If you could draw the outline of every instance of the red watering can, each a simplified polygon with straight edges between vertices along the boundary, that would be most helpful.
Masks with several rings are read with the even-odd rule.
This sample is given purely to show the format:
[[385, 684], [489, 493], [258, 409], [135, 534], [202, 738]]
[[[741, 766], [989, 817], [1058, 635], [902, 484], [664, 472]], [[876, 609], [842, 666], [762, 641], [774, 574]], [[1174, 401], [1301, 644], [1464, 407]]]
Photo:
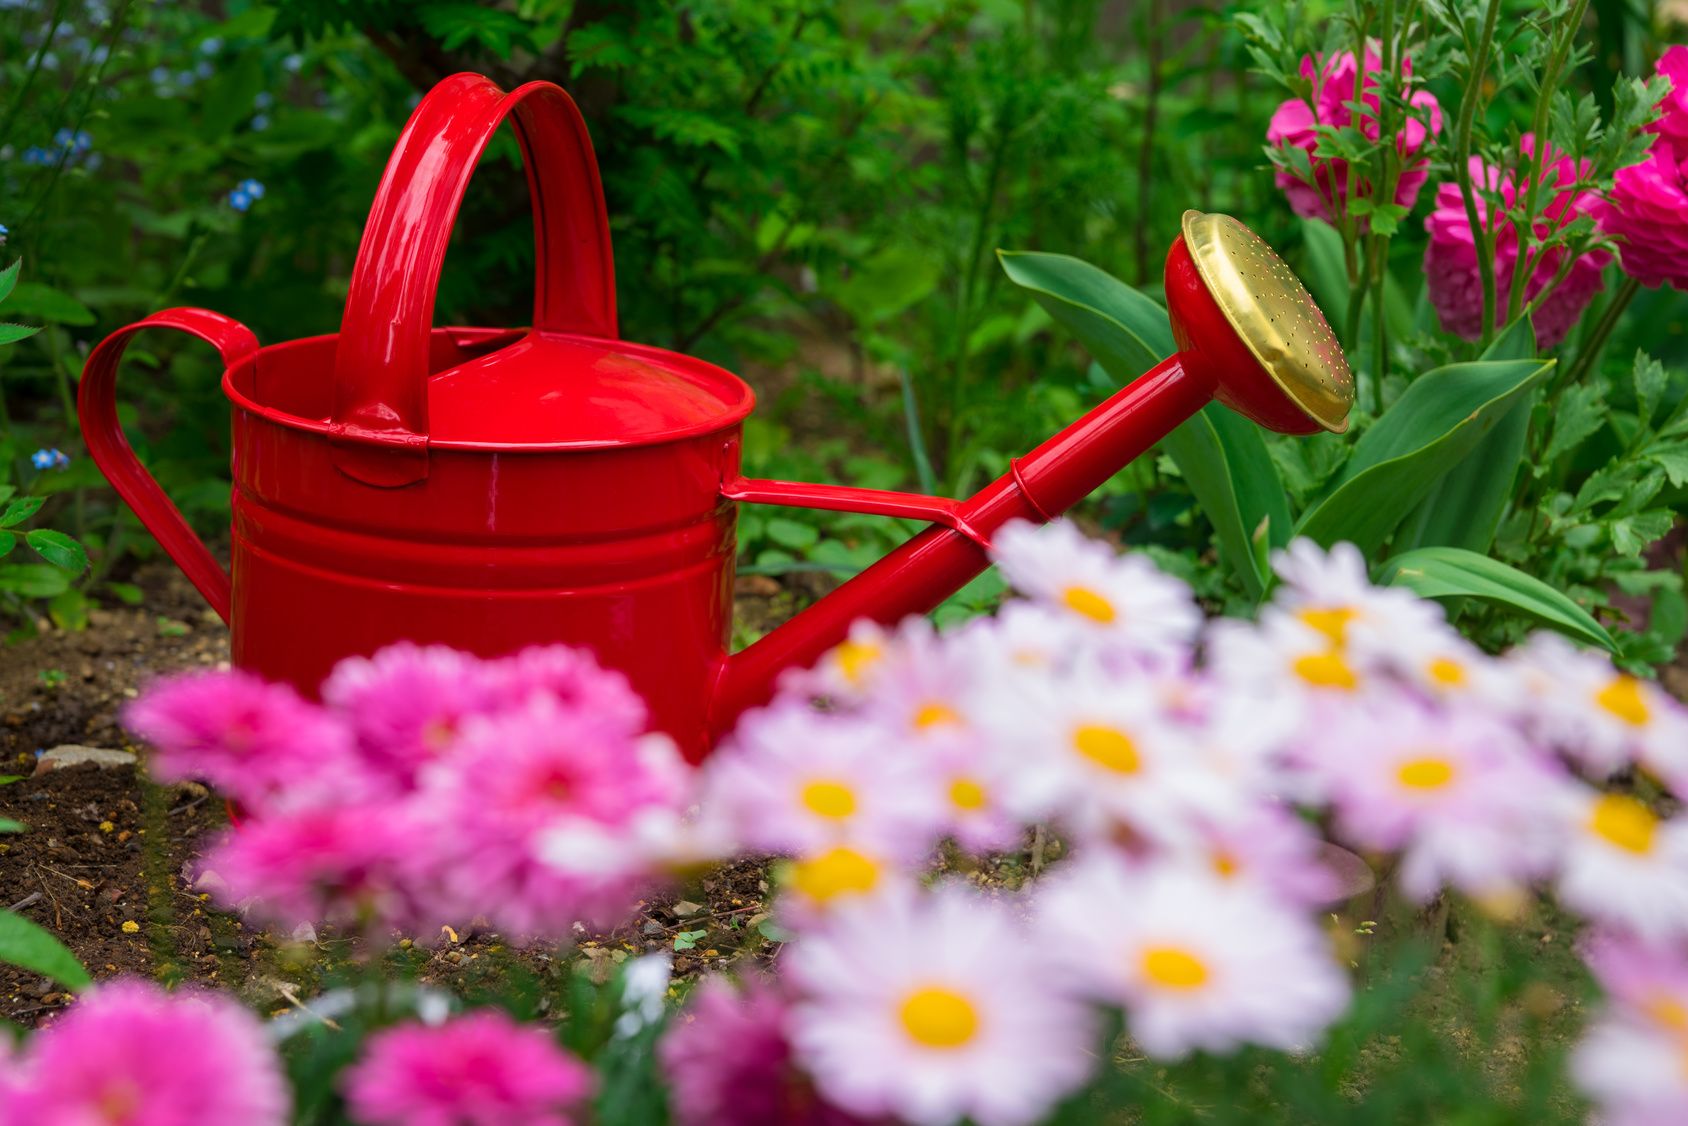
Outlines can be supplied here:
[[[860, 616], [887, 622], [930, 609], [986, 567], [988, 537], [1009, 519], [1051, 520], [1214, 397], [1265, 426], [1292, 434], [1342, 428], [1353, 391], [1346, 364], [1316, 306], [1274, 253], [1232, 218], [1190, 212], [1167, 260], [1167, 297], [1180, 350], [1023, 458], [1005, 475], [965, 502], [905, 493], [744, 478], [739, 471], [741, 428], [754, 396], [738, 377], [699, 359], [619, 340], [606, 210], [588, 132], [574, 104], [559, 87], [535, 81], [507, 94], [483, 76], [461, 74], [443, 81], [416, 107], [385, 170], [360, 246], [340, 333], [261, 347], [242, 324], [201, 308], [166, 309], [111, 335], [90, 354], [79, 390], [79, 412], [91, 455], [116, 489], [231, 628], [234, 664], [313, 694], [335, 661], [408, 638], [496, 656], [537, 642], [587, 645], [649, 700], [655, 723], [697, 760], [743, 709], [765, 701], [780, 670], [814, 661]], [[115, 372], [128, 338], [147, 327], [180, 328], [219, 349], [233, 421], [232, 572], [226, 573], [130, 451], [114, 410]], [[920, 518], [934, 525], [741, 653], [728, 654], [738, 501]], [[511, 117], [524, 154], [535, 217], [538, 276], [532, 329], [433, 328], [434, 297], [454, 219], [478, 157], [504, 118]]]

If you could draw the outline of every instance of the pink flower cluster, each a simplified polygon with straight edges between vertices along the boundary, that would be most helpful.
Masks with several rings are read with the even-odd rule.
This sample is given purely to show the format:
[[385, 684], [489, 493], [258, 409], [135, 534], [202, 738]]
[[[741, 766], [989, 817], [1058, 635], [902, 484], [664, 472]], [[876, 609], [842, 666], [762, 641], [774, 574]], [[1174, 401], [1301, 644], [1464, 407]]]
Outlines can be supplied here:
[[[326, 920], [363, 928], [402, 928], [425, 934], [481, 917], [512, 936], [564, 935], [574, 921], [619, 921], [642, 885], [657, 876], [660, 847], [677, 840], [691, 774], [665, 736], [644, 734], [644, 709], [620, 675], [601, 670], [587, 654], [561, 647], [532, 649], [505, 660], [485, 661], [439, 647], [397, 646], [340, 664], [324, 686], [322, 706], [238, 671], [208, 673], [159, 682], [126, 711], [126, 724], [154, 745], [153, 772], [162, 779], [203, 778], [243, 803], [244, 819], [205, 858], [206, 882], [225, 904], [246, 906], [267, 920], [287, 925]], [[582, 839], [626, 841], [614, 850], [567, 845]]]
[[[1257, 622], [1204, 622], [1187, 589], [1149, 565], [1058, 525], [1006, 527], [997, 538], [997, 562], [1025, 599], [943, 635], [918, 620], [891, 630], [862, 624], [814, 670], [796, 676], [704, 766], [705, 817], [745, 848], [786, 854], [778, 918], [796, 932], [777, 993], [706, 993], [692, 1019], [717, 1035], [677, 1028], [666, 1057], [680, 1106], [719, 1106], [752, 1075], [775, 1090], [807, 1091], [793, 1066], [829, 1105], [858, 1118], [1006, 1126], [1034, 1122], [1087, 1081], [1098, 1008], [1122, 1009], [1133, 1041], [1157, 1059], [1254, 1044], [1303, 1051], [1344, 1011], [1350, 990], [1317, 917], [1346, 893], [1304, 811], [1322, 814], [1340, 841], [1367, 854], [1398, 854], [1400, 889], [1419, 901], [1451, 888], [1502, 914], [1542, 887], [1622, 941], [1688, 950], [1688, 816], [1664, 816], [1607, 779], [1640, 771], [1688, 795], [1688, 711], [1658, 688], [1548, 634], [1501, 658], [1483, 654], [1450, 627], [1436, 607], [1403, 590], [1372, 586], [1359, 551], [1297, 542], [1274, 559], [1281, 583]], [[973, 852], [1014, 846], [1038, 824], [1055, 826], [1071, 856], [1022, 893], [991, 898], [957, 883], [922, 883], [942, 841]], [[681, 1119], [693, 1126], [732, 1121], [700, 1111]]]
[[1617, 240], [1623, 271], [1649, 287], [1665, 285], [1688, 291], [1688, 46], [1674, 45], [1665, 50], [1657, 65], [1658, 73], [1670, 79], [1671, 87], [1660, 106], [1662, 116], [1649, 129], [1657, 136], [1644, 161], [1617, 171], [1613, 189], [1596, 213], [1602, 228]]
[[[1318, 127], [1343, 128], [1357, 126], [1363, 135], [1374, 142], [1380, 136], [1378, 81], [1382, 66], [1380, 55], [1368, 45], [1365, 55], [1366, 74], [1360, 79], [1354, 53], [1345, 51], [1327, 60], [1308, 55], [1301, 61], [1301, 75], [1312, 83], [1311, 101], [1290, 98], [1279, 105], [1268, 126], [1267, 139], [1272, 146], [1303, 149], [1310, 161], [1313, 178], [1310, 182], [1280, 167], [1275, 180], [1299, 216], [1329, 220], [1346, 208], [1348, 199], [1369, 199], [1377, 191], [1374, 185], [1353, 178], [1347, 161], [1314, 155], [1319, 143]], [[1415, 90], [1407, 98], [1414, 111], [1396, 137], [1396, 147], [1404, 164], [1397, 181], [1394, 203], [1411, 209], [1428, 175], [1428, 160], [1419, 156], [1431, 137], [1441, 130], [1441, 110], [1436, 98], [1427, 90]], [[1402, 59], [1402, 76], [1411, 78], [1411, 59]], [[1355, 115], [1353, 104], [1364, 104], [1370, 112]], [[1357, 97], [1357, 80], [1364, 83]]]
[[[1484, 297], [1475, 238], [1458, 184], [1444, 183], [1437, 186], [1434, 208], [1425, 223], [1429, 238], [1424, 264], [1428, 292], [1444, 330], [1470, 340], [1481, 336]], [[1529, 188], [1529, 177], [1517, 178], [1474, 156], [1469, 164], [1479, 219], [1493, 235], [1495, 245], [1492, 259], [1496, 288], [1495, 325], [1504, 323], [1520, 249], [1517, 230], [1503, 212], [1521, 204]], [[1578, 255], [1566, 276], [1531, 316], [1540, 348], [1552, 348], [1567, 335], [1602, 285], [1602, 274], [1611, 257], [1602, 250]], [[1544, 190], [1551, 194], [1536, 234], [1539, 238], [1598, 208], [1596, 193], [1574, 190], [1580, 171], [1569, 158], [1550, 150], [1546, 157]], [[1565, 261], [1566, 250], [1561, 247], [1535, 256], [1527, 272], [1524, 300], [1533, 300], [1554, 280]], [[1527, 161], [1535, 161], [1535, 138], [1526, 134], [1521, 145]], [[1494, 209], [1484, 192], [1498, 194], [1503, 206]]]

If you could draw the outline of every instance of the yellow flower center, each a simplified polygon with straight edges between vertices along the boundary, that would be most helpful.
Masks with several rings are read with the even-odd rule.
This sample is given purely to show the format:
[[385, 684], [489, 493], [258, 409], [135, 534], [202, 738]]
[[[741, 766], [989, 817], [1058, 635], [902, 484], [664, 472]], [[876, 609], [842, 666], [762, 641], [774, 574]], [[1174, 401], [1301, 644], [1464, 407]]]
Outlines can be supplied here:
[[1222, 877], [1227, 879], [1237, 874], [1240, 869], [1240, 865], [1236, 857], [1230, 852], [1222, 850], [1212, 856], [1212, 865], [1215, 871]]
[[1333, 650], [1325, 653], [1306, 655], [1296, 659], [1292, 666], [1294, 672], [1306, 682], [1316, 687], [1352, 691], [1358, 687], [1358, 676], [1341, 654]]
[[1648, 854], [1653, 849], [1658, 820], [1648, 808], [1635, 798], [1620, 794], [1604, 794], [1596, 801], [1587, 826], [1593, 833], [1619, 848], [1640, 855]]
[[929, 701], [918, 709], [913, 719], [914, 726], [921, 731], [937, 726], [955, 726], [961, 724], [961, 717], [953, 708], [941, 702]]
[[141, 1093], [132, 1082], [126, 1079], [118, 1079], [105, 1086], [98, 1097], [95, 1108], [100, 1121], [116, 1126], [120, 1126], [133, 1121], [142, 1104]]
[[1676, 998], [1665, 996], [1649, 998], [1640, 1005], [1641, 1011], [1658, 1024], [1678, 1034], [1688, 1034], [1688, 1007]]
[[1650, 718], [1650, 712], [1640, 683], [1636, 678], [1626, 675], [1620, 675], [1599, 692], [1595, 698], [1598, 705], [1622, 721], [1633, 726], [1644, 726]]
[[1073, 735], [1073, 747], [1084, 757], [1111, 772], [1123, 775], [1133, 775], [1141, 769], [1141, 760], [1133, 740], [1125, 733], [1115, 728], [1096, 725], [1085, 725], [1077, 728]]
[[835, 655], [839, 669], [848, 684], [859, 687], [869, 669], [883, 657], [883, 647], [873, 642], [847, 640], [836, 648]]
[[1402, 763], [1397, 770], [1397, 779], [1400, 784], [1411, 789], [1434, 790], [1447, 787], [1454, 779], [1458, 771], [1453, 763], [1444, 758], [1436, 756], [1426, 756]]
[[1202, 959], [1187, 950], [1176, 947], [1157, 947], [1146, 950], [1142, 955], [1141, 968], [1144, 975], [1151, 983], [1167, 989], [1186, 991], [1196, 989], [1204, 985], [1210, 977], [1208, 967]]
[[983, 808], [987, 803], [986, 791], [981, 784], [971, 778], [957, 778], [950, 783], [949, 796], [953, 805], [961, 810], [974, 811]]
[[833, 819], [846, 819], [856, 812], [857, 804], [853, 789], [844, 782], [822, 779], [809, 782], [802, 787], [801, 800], [804, 807], [818, 816]]
[[1461, 686], [1467, 681], [1467, 672], [1462, 664], [1450, 658], [1440, 657], [1428, 662], [1427, 673], [1432, 681], [1442, 686], [1451, 688]]
[[1102, 593], [1092, 588], [1078, 585], [1068, 587], [1063, 591], [1062, 600], [1067, 607], [1080, 615], [1100, 624], [1112, 624], [1118, 616], [1117, 611], [1112, 602]]
[[849, 848], [839, 847], [810, 858], [799, 860], [792, 865], [790, 881], [799, 893], [816, 903], [827, 903], [842, 896], [868, 893], [880, 882], [881, 865], [869, 856]]
[[1310, 607], [1298, 611], [1297, 616], [1303, 623], [1327, 638], [1333, 647], [1341, 647], [1345, 642], [1347, 626], [1357, 617], [1356, 611], [1346, 607]]
[[967, 997], [956, 991], [940, 987], [926, 987], [914, 991], [907, 996], [900, 1009], [900, 1016], [906, 1031], [915, 1042], [928, 1048], [951, 1049], [961, 1047], [974, 1039], [978, 1031], [979, 1019], [977, 1009]]

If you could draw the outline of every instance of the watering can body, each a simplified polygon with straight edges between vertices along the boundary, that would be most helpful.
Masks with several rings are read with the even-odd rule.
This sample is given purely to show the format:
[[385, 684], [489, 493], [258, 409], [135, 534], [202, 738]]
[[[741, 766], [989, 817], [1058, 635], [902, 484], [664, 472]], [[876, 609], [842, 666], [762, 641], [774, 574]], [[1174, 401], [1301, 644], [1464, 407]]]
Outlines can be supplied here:
[[[168, 309], [111, 335], [89, 355], [78, 405], [91, 456], [231, 628], [234, 664], [313, 696], [336, 661], [399, 641], [443, 644], [488, 656], [558, 641], [590, 648], [604, 666], [622, 671], [650, 705], [653, 723], [698, 760], [740, 712], [767, 699], [780, 670], [812, 662], [863, 616], [887, 622], [931, 608], [985, 567], [990, 533], [1010, 519], [1050, 520], [1217, 395], [1266, 424], [1294, 432], [1314, 426], [1267, 383], [1182, 237], [1173, 247], [1168, 276], [1182, 350], [1013, 465], [1010, 472], [968, 501], [741, 476], [740, 429], [755, 400], [745, 383], [711, 363], [618, 340], [608, 225], [590, 141], [574, 105], [558, 87], [535, 82], [507, 94], [482, 76], [454, 75], [419, 103], [384, 174], [361, 244], [340, 333], [261, 347], [246, 328], [207, 309]], [[135, 332], [159, 326], [189, 332], [219, 349], [233, 421], [232, 568], [226, 573], [133, 455], [117, 419], [114, 382], [123, 348]], [[737, 504], [797, 505], [926, 519], [933, 526], [744, 652], [729, 654]], [[505, 119], [521, 141], [534, 206], [538, 270], [532, 329], [433, 328], [433, 299], [453, 222], [477, 158]]]

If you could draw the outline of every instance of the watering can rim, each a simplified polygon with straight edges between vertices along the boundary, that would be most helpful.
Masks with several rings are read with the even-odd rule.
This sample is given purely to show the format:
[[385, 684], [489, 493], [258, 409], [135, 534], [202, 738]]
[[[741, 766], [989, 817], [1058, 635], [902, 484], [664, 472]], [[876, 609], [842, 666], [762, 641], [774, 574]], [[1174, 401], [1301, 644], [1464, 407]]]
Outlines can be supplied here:
[[[437, 326], [430, 333], [435, 338], [443, 336], [472, 345], [507, 337], [493, 350], [430, 374], [430, 386], [434, 380], [522, 341], [538, 337], [564, 343], [586, 345], [610, 355], [629, 356], [676, 375], [693, 377], [694, 382], [719, 396], [721, 410], [714, 416], [670, 427], [597, 436], [537, 441], [427, 437], [427, 448], [440, 451], [537, 454], [638, 448], [682, 441], [735, 427], [751, 414], [757, 401], [753, 389], [734, 373], [700, 358], [657, 347], [582, 333], [543, 332], [521, 327]], [[308, 345], [336, 346], [342, 333], [325, 333], [278, 342], [260, 347], [225, 369], [220, 384], [231, 405], [285, 429], [331, 439], [341, 444], [381, 445], [381, 439], [360, 433], [337, 431], [331, 416], [306, 417], [266, 403], [240, 384], [240, 376], [254, 367], [261, 356], [274, 357]]]

